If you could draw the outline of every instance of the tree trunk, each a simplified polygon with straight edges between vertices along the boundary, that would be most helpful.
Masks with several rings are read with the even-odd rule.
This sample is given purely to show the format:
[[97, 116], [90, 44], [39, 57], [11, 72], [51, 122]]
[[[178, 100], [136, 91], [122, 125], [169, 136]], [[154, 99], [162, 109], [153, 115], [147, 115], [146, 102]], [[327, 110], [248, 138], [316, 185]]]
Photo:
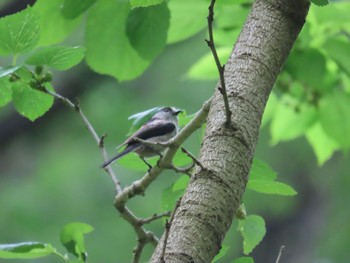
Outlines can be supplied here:
[[258, 138], [260, 124], [265, 105], [278, 74], [298, 35], [305, 21], [309, 6], [307, 0], [256, 0], [239, 37], [225, 69], [225, 79], [234, 128], [225, 128], [225, 111], [222, 96], [216, 88], [207, 121], [207, 126], [199, 158], [205, 169], [197, 167], [191, 178], [189, 185], [176, 211], [168, 230], [163, 236], [152, 257], [151, 262], [210, 262], [220, 249], [224, 237], [230, 226], [237, 208], [240, 204], [242, 196], [245, 190], [249, 172]]

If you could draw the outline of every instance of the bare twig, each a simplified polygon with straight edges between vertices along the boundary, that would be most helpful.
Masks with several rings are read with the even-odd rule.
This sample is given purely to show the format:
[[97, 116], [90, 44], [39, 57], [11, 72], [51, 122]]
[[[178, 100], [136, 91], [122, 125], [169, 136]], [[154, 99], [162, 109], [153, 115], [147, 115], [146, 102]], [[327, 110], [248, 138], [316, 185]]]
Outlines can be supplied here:
[[[106, 161], [109, 159], [105, 148], [103, 144], [104, 136], [100, 138], [90, 122], [89, 121], [81, 109], [79, 104], [78, 103], [74, 103], [67, 98], [64, 97], [59, 94], [44, 88], [43, 92], [45, 92], [64, 103], [66, 105], [70, 108], [77, 112], [80, 116], [84, 124], [94, 139], [99, 148], [104, 160]], [[121, 192], [122, 188], [120, 182], [112, 169], [108, 168], [104, 170], [106, 170], [113, 182], [116, 188], [117, 193]]]
[[171, 169], [175, 171], [176, 173], [180, 173], [187, 174], [190, 178], [191, 174], [191, 171], [195, 165], [195, 163], [191, 163], [189, 166], [185, 167], [177, 167], [173, 164], [170, 165], [170, 167], [166, 167], [167, 169]]
[[[152, 243], [155, 247], [158, 243], [158, 238], [152, 233], [145, 230], [139, 222], [143, 220], [143, 219], [138, 218], [123, 204], [116, 207], [120, 214], [122, 218], [132, 225], [135, 231], [138, 238], [138, 243], [134, 251], [134, 261], [135, 263], [139, 262], [140, 257], [144, 247], [148, 243]], [[105, 161], [109, 160], [106, 150], [104, 146], [104, 140], [107, 135], [103, 135], [100, 139], [95, 130], [82, 111], [79, 104], [73, 102], [57, 93], [44, 89], [43, 91], [54, 97], [62, 102], [70, 108], [77, 112], [80, 116], [83, 122], [95, 140], [98, 146]], [[106, 167], [105, 170], [110, 176], [116, 188], [117, 194], [122, 192], [122, 187], [114, 172], [111, 167]]]
[[165, 226], [165, 230], [163, 243], [162, 250], [160, 258], [160, 262], [163, 263], [165, 263], [165, 258], [164, 260], [165, 254], [167, 243], [168, 238], [169, 234], [169, 231], [174, 218], [174, 216], [177, 210], [180, 205], [181, 201], [181, 196], [179, 200], [178, 199], [175, 206], [171, 214], [169, 221], [167, 219]]
[[219, 90], [223, 97], [225, 107], [226, 119], [226, 126], [231, 128], [232, 124], [231, 117], [232, 113], [230, 109], [228, 99], [225, 82], [224, 73], [225, 66], [221, 64], [215, 46], [213, 34], [213, 30], [214, 10], [215, 0], [211, 0], [211, 2], [209, 8], [209, 14], [207, 18], [208, 26], [208, 28], [209, 40], [205, 40], [212, 52], [216, 65], [217, 66], [220, 78], [221, 87], [219, 87]]
[[205, 169], [205, 168], [201, 162], [192, 154], [183, 147], [181, 147], [182, 152], [183, 152], [189, 157], [192, 159], [193, 163], [197, 165], [203, 169]]
[[278, 256], [276, 260], [276, 263], [279, 263], [280, 260], [282, 255], [285, 248], [285, 247], [283, 244], [280, 248]]
[[140, 240], [139, 239], [136, 246], [133, 250], [133, 261], [131, 262], [136, 263], [138, 263], [140, 260], [143, 249], [146, 244], [147, 243]]
[[160, 214], [155, 214], [150, 217], [141, 219], [139, 220], [139, 224], [141, 225], [148, 224], [158, 219], [165, 217], [168, 217], [172, 214], [170, 213], [172, 212], [168, 211]]

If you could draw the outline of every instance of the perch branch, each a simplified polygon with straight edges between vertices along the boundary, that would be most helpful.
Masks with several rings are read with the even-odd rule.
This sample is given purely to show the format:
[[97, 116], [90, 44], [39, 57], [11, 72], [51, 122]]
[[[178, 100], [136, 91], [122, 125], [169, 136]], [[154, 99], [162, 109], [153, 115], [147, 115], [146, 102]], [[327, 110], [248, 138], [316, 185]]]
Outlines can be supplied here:
[[178, 149], [183, 142], [196, 130], [202, 126], [206, 119], [209, 109], [211, 100], [209, 100], [204, 103], [202, 107], [196, 114], [192, 120], [172, 139], [170, 144], [163, 157], [159, 160], [158, 165], [156, 165], [139, 180], [135, 181], [132, 185], [123, 189], [123, 191], [116, 196], [114, 204], [116, 208], [125, 204], [126, 201], [130, 199], [136, 195], [142, 195], [147, 187], [153, 182], [166, 167], [171, 167], [173, 158]]

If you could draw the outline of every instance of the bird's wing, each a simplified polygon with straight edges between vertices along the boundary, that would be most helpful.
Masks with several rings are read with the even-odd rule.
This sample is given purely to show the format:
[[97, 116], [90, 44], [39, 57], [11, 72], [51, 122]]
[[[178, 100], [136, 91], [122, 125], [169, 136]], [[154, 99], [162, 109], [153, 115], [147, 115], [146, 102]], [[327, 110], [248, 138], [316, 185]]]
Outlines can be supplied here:
[[136, 142], [133, 138], [137, 137], [138, 138], [144, 140], [154, 137], [165, 135], [174, 131], [176, 128], [175, 124], [171, 122], [159, 121], [152, 121], [151, 123], [149, 122], [144, 125], [131, 136], [122, 144], [117, 148], [127, 144], [130, 145], [136, 143]]

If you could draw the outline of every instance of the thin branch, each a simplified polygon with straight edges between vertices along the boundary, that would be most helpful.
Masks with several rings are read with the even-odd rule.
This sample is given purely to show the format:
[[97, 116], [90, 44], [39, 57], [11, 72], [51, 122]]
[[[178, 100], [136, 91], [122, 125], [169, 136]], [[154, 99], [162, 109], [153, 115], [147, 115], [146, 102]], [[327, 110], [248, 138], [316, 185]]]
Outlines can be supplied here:
[[[109, 159], [105, 148], [103, 142], [105, 136], [99, 137], [97, 133], [81, 109], [79, 104], [78, 103], [74, 103], [67, 98], [62, 96], [59, 94], [44, 88], [43, 91], [48, 94], [59, 100], [79, 114], [84, 124], [94, 139], [99, 148], [104, 160], [106, 161]], [[122, 189], [120, 182], [112, 169], [108, 168], [107, 167], [106, 171], [110, 176], [116, 188], [117, 193], [121, 193]]]
[[133, 261], [131, 262], [136, 263], [138, 263], [140, 260], [144, 246], [146, 245], [146, 242], [145, 242], [138, 240], [137, 245], [133, 250]]
[[169, 221], [167, 219], [165, 226], [165, 230], [163, 243], [162, 250], [160, 258], [160, 262], [163, 263], [165, 263], [165, 258], [164, 260], [166, 248], [169, 234], [170, 228], [174, 218], [174, 216], [177, 210], [180, 205], [181, 201], [181, 196], [179, 200], [178, 199], [175, 206], [171, 214]]
[[172, 214], [170, 213], [172, 212], [168, 211], [160, 214], [155, 214], [150, 217], [141, 219], [139, 220], [139, 224], [141, 225], [148, 224], [158, 219], [165, 217], [168, 217]]
[[[117, 207], [116, 207], [120, 214], [122, 218], [132, 225], [135, 231], [138, 238], [138, 243], [134, 251], [134, 261], [132, 262], [138, 263], [142, 252], [144, 247], [148, 243], [152, 243], [155, 247], [158, 243], [158, 238], [151, 232], [145, 230], [139, 222], [143, 220], [138, 218], [123, 204]], [[82, 111], [79, 105], [74, 103], [68, 99], [54, 92], [44, 89], [43, 91], [49, 94], [62, 102], [70, 108], [77, 112], [80, 116], [83, 122], [95, 140], [102, 154], [105, 161], [109, 159], [107, 152], [104, 146], [104, 140], [107, 135], [103, 135], [100, 139], [95, 130]], [[110, 176], [116, 188], [117, 194], [122, 192], [122, 187], [113, 170], [110, 166], [105, 168], [105, 170]]]
[[205, 40], [212, 52], [216, 65], [217, 66], [220, 78], [221, 87], [219, 87], [219, 90], [223, 97], [225, 107], [226, 119], [226, 126], [231, 128], [232, 124], [231, 117], [232, 113], [230, 109], [228, 99], [225, 82], [224, 73], [225, 66], [221, 64], [215, 46], [213, 34], [214, 9], [214, 6], [216, 1], [215, 0], [211, 0], [211, 2], [209, 8], [209, 14], [207, 18], [208, 26], [208, 28], [209, 40]]
[[189, 157], [192, 159], [193, 163], [197, 165], [203, 169], [205, 169], [205, 168], [201, 162], [192, 154], [183, 147], [181, 147], [182, 152], [183, 152]]
[[[115, 185], [117, 194], [115, 198], [114, 206], [119, 212], [122, 218], [131, 224], [137, 236], [138, 243], [134, 250], [134, 255], [133, 262], [139, 262], [144, 246], [148, 243], [152, 243], [155, 247], [158, 243], [158, 239], [152, 232], [146, 231], [143, 227], [143, 225], [166, 215], [156, 215], [150, 218], [142, 219], [136, 217], [125, 205], [125, 202], [137, 194], [141, 194], [158, 176], [164, 169], [164, 167], [172, 167], [172, 159], [179, 147], [196, 129], [200, 128], [205, 121], [209, 110], [211, 100], [207, 100], [203, 105], [200, 111], [196, 115], [175, 137], [170, 143], [169, 147], [164, 156], [160, 160], [160, 166], [155, 166], [141, 179], [135, 182], [129, 187], [122, 189], [121, 185], [114, 172], [110, 167], [106, 167], [105, 170], [110, 176]], [[84, 124], [94, 139], [100, 150], [105, 161], [109, 160], [104, 144], [105, 134], [100, 138], [95, 130], [81, 109], [78, 103], [74, 103], [70, 100], [56, 93], [44, 88], [43, 91], [57, 99], [79, 114]]]
[[279, 263], [280, 260], [282, 255], [285, 248], [285, 247], [283, 244], [280, 248], [278, 256], [276, 260], [276, 263]]
[[163, 156], [159, 161], [159, 165], [156, 165], [139, 180], [135, 181], [132, 185], [123, 189], [123, 191], [116, 196], [114, 204], [116, 208], [124, 204], [128, 200], [132, 198], [136, 195], [140, 195], [144, 193], [145, 189], [154, 181], [165, 168], [171, 166], [173, 157], [182, 143], [195, 131], [202, 126], [205, 121], [207, 117], [211, 101], [211, 99], [204, 103], [202, 107], [196, 114], [192, 120], [171, 140], [171, 144]]
[[192, 163], [187, 167], [177, 167], [173, 164], [170, 165], [170, 167], [165, 167], [168, 169], [174, 170], [177, 173], [182, 173], [188, 175], [190, 178], [191, 174], [191, 170], [194, 168], [195, 164], [196, 163]]

